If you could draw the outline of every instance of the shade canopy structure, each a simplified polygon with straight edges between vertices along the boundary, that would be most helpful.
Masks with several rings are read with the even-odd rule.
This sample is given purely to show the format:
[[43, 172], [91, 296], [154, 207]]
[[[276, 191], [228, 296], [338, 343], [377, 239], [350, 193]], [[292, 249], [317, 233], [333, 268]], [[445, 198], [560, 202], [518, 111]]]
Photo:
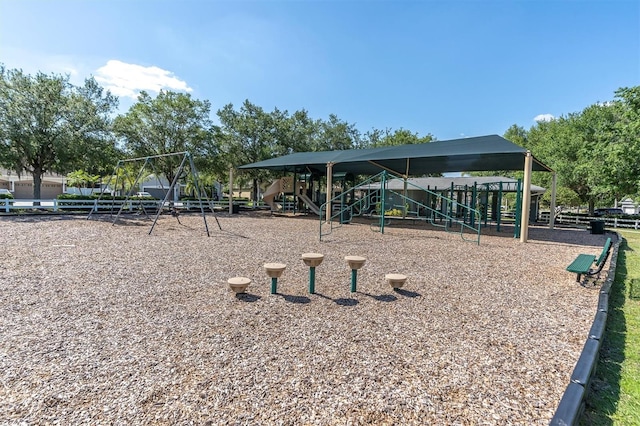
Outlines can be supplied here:
[[[531, 190], [531, 171], [554, 171], [532, 156], [530, 151], [509, 141], [498, 135], [483, 136], [432, 142], [421, 144], [403, 145], [366, 149], [314, 152], [300, 152], [242, 166], [238, 169], [263, 169], [286, 172], [327, 174], [327, 189], [326, 217], [330, 218], [332, 178], [334, 173], [345, 172], [356, 174], [373, 175], [385, 170], [404, 177], [456, 172], [493, 171], [501, 170], [510, 171], [524, 170], [523, 206], [521, 242], [526, 242], [527, 238]], [[555, 185], [552, 189], [552, 208], [555, 208]]]
[[[403, 176], [419, 176], [439, 173], [473, 171], [518, 170], [524, 170], [527, 150], [497, 135], [483, 136], [432, 142], [428, 143], [375, 148], [316, 152], [301, 152], [240, 166], [239, 169], [262, 169], [304, 173], [312, 172], [324, 174], [328, 164], [332, 165], [333, 173], [348, 172], [355, 174], [375, 174], [384, 169]], [[532, 171], [553, 171], [548, 167], [533, 157]]]

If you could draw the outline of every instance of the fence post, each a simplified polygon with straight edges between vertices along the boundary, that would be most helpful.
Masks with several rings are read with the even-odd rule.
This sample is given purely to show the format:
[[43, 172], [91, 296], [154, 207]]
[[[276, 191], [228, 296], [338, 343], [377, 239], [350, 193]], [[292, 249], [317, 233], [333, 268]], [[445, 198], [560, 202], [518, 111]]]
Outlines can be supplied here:
[[57, 199], [53, 199], [53, 211], [56, 212], [58, 211], [58, 199], [56, 198]]

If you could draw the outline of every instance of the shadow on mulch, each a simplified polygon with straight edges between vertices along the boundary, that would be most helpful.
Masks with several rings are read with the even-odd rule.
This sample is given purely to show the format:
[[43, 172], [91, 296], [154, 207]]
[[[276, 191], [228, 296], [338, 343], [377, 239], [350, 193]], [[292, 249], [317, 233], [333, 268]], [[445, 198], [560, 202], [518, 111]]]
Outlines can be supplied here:
[[359, 303], [358, 300], [350, 298], [339, 298], [334, 300], [335, 303], [341, 306], [354, 306], [358, 304]]
[[246, 302], [255, 302], [261, 299], [261, 296], [259, 296], [247, 293], [237, 293], [235, 296], [237, 300], [243, 301]]
[[378, 301], [385, 302], [392, 302], [397, 300], [396, 296], [390, 294], [374, 295], [368, 293], [362, 292], [358, 292], [358, 293], [372, 298]]
[[316, 292], [315, 295], [332, 301], [341, 306], [356, 306], [359, 302], [358, 300], [351, 298], [340, 298], [334, 299], [320, 293]]
[[305, 296], [298, 296], [283, 294], [277, 293], [285, 299], [285, 301], [292, 303], [301, 304], [307, 304], [311, 302], [311, 299]]
[[417, 297], [421, 297], [421, 294], [416, 292], [403, 289], [399, 288], [397, 288], [393, 290], [395, 291], [395, 292], [403, 296], [413, 298]]

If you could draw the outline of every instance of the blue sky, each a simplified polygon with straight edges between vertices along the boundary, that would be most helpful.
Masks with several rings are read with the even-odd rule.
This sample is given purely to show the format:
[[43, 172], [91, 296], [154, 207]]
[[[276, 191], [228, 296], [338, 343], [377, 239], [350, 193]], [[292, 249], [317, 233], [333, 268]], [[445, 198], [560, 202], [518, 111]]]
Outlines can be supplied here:
[[276, 107], [291, 112], [305, 108], [313, 118], [327, 119], [332, 112], [364, 133], [372, 128], [408, 129], [421, 135], [431, 133], [440, 140], [503, 133], [513, 123], [529, 128], [537, 117], [566, 115], [598, 102], [611, 101], [617, 88], [640, 85], [640, 2], [616, 0], [598, 1], [366, 1], [273, 1], [170, 1], [132, 0], [128, 1], [0, 0], [0, 61], [8, 68], [22, 68], [25, 72], [68, 73], [77, 84], [90, 74], [120, 97], [123, 112], [130, 106], [141, 88], [155, 95], [159, 89], [183, 90], [212, 103], [212, 113], [229, 102], [239, 108], [245, 98], [269, 111]]

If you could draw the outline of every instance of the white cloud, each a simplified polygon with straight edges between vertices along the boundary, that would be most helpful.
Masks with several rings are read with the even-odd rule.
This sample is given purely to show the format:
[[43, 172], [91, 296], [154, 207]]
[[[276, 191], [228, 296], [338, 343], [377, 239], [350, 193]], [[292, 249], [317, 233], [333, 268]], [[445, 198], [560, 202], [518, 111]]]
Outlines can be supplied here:
[[111, 91], [114, 95], [136, 99], [141, 90], [158, 93], [163, 89], [177, 91], [182, 91], [191, 92], [192, 88], [188, 86], [186, 82], [178, 78], [171, 72], [155, 66], [146, 67], [134, 64], [130, 64], [115, 60], [109, 60], [106, 65], [99, 68], [96, 73], [95, 79], [107, 89]]
[[556, 118], [551, 114], [540, 114], [535, 117], [534, 116], [534, 121], [539, 122], [547, 122], [552, 121]]

